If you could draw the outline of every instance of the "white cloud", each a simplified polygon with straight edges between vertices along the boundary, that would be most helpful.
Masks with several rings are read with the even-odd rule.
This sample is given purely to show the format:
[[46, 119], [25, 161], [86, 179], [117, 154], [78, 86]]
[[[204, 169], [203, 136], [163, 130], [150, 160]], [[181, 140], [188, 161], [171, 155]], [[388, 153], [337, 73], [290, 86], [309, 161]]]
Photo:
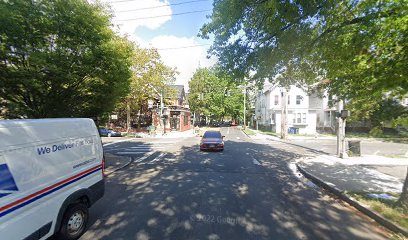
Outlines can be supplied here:
[[[146, 27], [153, 30], [158, 28], [162, 25], [171, 20], [172, 9], [169, 4], [168, 0], [142, 0], [121, 2], [117, 2], [110, 0], [102, 0], [102, 3], [108, 4], [111, 8], [114, 15], [113, 24], [119, 26], [119, 30], [120, 34], [125, 35], [131, 40], [138, 43], [140, 47], [148, 48], [149, 47], [154, 47], [158, 49], [164, 63], [169, 66], [177, 68], [179, 74], [176, 78], [176, 84], [184, 84], [187, 90], [188, 82], [191, 78], [198, 67], [208, 67], [214, 65], [216, 58], [207, 59], [207, 51], [210, 46], [196, 46], [202, 44], [194, 37], [178, 37], [170, 35], [162, 35], [155, 37], [149, 42], [145, 42], [142, 37], [135, 34], [135, 30], [139, 27]], [[155, 18], [148, 18], [154, 16], [161, 16], [165, 14], [166, 16]], [[146, 19], [132, 20], [137, 18], [144, 18]], [[141, 9], [137, 11], [130, 11], [128, 10]], [[127, 19], [127, 21], [120, 21]], [[92, 2], [93, 0], [87, 0]]]
[[[119, 26], [119, 30], [121, 34], [127, 34], [132, 37], [137, 27], [146, 27], [150, 29], [156, 29], [171, 19], [172, 10], [167, 0], [164, 1], [156, 0], [126, 1], [127, 2], [116, 2], [108, 0], [103, 0], [102, 2], [109, 5], [114, 13], [113, 24]], [[136, 11], [131, 11], [131, 10], [139, 9]], [[161, 17], [153, 17], [155, 16], [163, 16]]]
[[[201, 44], [193, 37], [189, 38], [183, 37], [179, 37], [168, 35], [164, 35], [153, 38], [150, 42], [151, 46], [158, 49], [164, 63], [169, 66], [176, 67], [179, 73], [177, 77], [176, 84], [183, 84], [188, 89], [188, 82], [191, 78], [196, 70], [199, 66], [204, 67], [209, 67], [215, 64], [216, 60], [213, 58], [207, 59], [207, 51], [210, 46], [197, 46]], [[196, 47], [188, 47], [190, 46], [194, 46]]]

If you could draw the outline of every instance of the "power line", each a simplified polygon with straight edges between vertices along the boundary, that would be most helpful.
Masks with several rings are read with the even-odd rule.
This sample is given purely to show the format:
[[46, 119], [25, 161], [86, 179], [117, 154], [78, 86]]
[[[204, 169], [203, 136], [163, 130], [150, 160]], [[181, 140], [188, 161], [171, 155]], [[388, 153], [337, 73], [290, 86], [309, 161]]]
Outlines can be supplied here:
[[111, 1], [108, 3], [115, 3], [128, 2], [139, 1], [141, 0], [121, 0], [119, 1]]
[[206, 10], [202, 10], [196, 11], [184, 12], [173, 14], [161, 15], [146, 17], [135, 18], [129, 19], [120, 19], [115, 21], [129, 21], [138, 20], [147, 19], [163, 17], [168, 16], [173, 16], [189, 14], [195, 13], [206, 12], [213, 11], [210, 9]]
[[115, 12], [128, 12], [144, 10], [149, 9], [153, 9], [166, 7], [171, 6], [182, 5], [191, 3], [209, 1], [207, 0], [196, 0], [194, 1], [189, 1], [177, 3], [165, 5], [160, 6], [148, 7], [135, 9], [131, 10], [127, 10], [117, 11]]
[[159, 48], [156, 50], [172, 50], [179, 49], [190, 48], [202, 46], [207, 46], [212, 44], [200, 44], [198, 45], [184, 46], [180, 47], [166, 48]]

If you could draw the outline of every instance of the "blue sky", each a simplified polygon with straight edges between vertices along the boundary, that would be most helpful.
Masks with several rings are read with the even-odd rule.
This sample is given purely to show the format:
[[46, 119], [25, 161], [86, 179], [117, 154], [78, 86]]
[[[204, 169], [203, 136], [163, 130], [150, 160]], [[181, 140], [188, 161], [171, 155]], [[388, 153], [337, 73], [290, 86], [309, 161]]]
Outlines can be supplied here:
[[[116, 0], [102, 0], [106, 3], [110, 5], [114, 15], [113, 23], [118, 26], [118, 32], [127, 36], [141, 47], [149, 48], [153, 47], [158, 49], [163, 62], [170, 67], [176, 68], [179, 73], [176, 79], [176, 84], [183, 84], [187, 87], [188, 83], [196, 69], [200, 66], [205, 67], [211, 66], [217, 62], [215, 58], [207, 59], [207, 51], [213, 41], [199, 38], [197, 35], [203, 24], [209, 21], [206, 16], [211, 14], [212, 6], [212, 0]], [[182, 15], [176, 14], [203, 10], [211, 10], [204, 12], [198, 12]], [[136, 11], [132, 10], [139, 9]]]
[[[203, 24], [208, 21], [206, 15], [212, 14], [210, 12], [200, 12], [183, 15], [173, 16], [171, 20], [160, 26], [159, 28], [152, 30], [146, 27], [140, 27], [135, 30], [136, 35], [141, 36], [145, 41], [149, 41], [153, 38], [160, 35], [173, 35], [179, 37], [195, 37], [198, 33]], [[206, 10], [212, 9], [212, 0], [205, 0], [207, 1], [196, 2], [179, 5], [170, 6], [172, 10], [175, 14], [179, 13], [197, 11]], [[189, 2], [193, 0], [173, 0], [168, 2], [171, 4], [175, 4], [185, 2]]]

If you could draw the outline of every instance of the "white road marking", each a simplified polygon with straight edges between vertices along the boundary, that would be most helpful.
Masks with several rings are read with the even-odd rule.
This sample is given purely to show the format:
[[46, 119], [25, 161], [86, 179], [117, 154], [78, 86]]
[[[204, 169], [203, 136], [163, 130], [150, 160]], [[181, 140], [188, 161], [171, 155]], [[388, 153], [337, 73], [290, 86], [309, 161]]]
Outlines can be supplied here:
[[109, 143], [103, 144], [103, 148], [104, 147], [118, 143], [131, 140], [133, 139], [124, 139], [122, 140], [121, 140]]
[[123, 151], [130, 151], [128, 152], [136, 151], [134, 152], [141, 151], [150, 151], [154, 149], [148, 148], [139, 149], [125, 148], [127, 149], [123, 149]]
[[137, 163], [142, 161], [146, 159], [155, 153], [153, 151], [152, 153], [144, 155], [144, 156], [139, 159], [138, 159], [133, 162], [136, 162]]
[[162, 157], [166, 155], [168, 153], [161, 153], [161, 154], [151, 161], [147, 163], [153, 163], [157, 162], [162, 159]]
[[230, 132], [230, 128], [227, 129], [227, 134], [231, 133]]
[[380, 151], [378, 150], [374, 152], [373, 155], [377, 155]]
[[253, 159], [253, 163], [257, 165], [261, 165], [261, 163], [260, 163], [255, 159]]
[[137, 152], [135, 151], [131, 152], [127, 151], [129, 152], [118, 152], [115, 154], [124, 155], [130, 155], [135, 154], [146, 153], [146, 151], [142, 152]]
[[129, 147], [132, 149], [145, 149], [160, 148], [166, 148], [163, 146], [137, 146], [135, 147]]

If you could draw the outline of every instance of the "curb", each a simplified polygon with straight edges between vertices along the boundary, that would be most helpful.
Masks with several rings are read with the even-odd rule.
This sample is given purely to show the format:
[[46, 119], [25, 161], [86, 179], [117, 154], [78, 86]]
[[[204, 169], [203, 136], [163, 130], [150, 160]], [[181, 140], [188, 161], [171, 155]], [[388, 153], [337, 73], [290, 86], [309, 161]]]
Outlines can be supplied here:
[[394, 232], [399, 233], [407, 237], [408, 237], [408, 230], [399, 226], [385, 218], [380, 214], [362, 205], [355, 200], [349, 197], [342, 191], [335, 187], [331, 186], [312, 174], [309, 173], [301, 167], [296, 163], [297, 168], [305, 177], [309, 179], [317, 185], [324, 188], [341, 199], [357, 209], [358, 210], [374, 220], [378, 223], [385, 227]]
[[130, 159], [127, 163], [121, 166], [110, 171], [105, 173], [106, 178], [107, 177], [111, 174], [126, 167], [132, 163], [133, 162], [133, 158], [131, 157], [129, 157]]
[[244, 131], [242, 130], [244, 129], [240, 129], [242, 133], [244, 133], [248, 138], [253, 139]]
[[152, 152], [148, 154], [147, 154], [140, 158], [141, 159], [136, 160], [132, 157], [128, 157], [130, 158], [129, 162], [128, 162], [125, 164], [117, 168], [112, 170], [109, 172], [105, 173], [105, 176], [108, 176], [113, 173], [126, 167], [132, 163], [135, 162], [137, 163], [143, 161], [154, 154], [156, 152]]

